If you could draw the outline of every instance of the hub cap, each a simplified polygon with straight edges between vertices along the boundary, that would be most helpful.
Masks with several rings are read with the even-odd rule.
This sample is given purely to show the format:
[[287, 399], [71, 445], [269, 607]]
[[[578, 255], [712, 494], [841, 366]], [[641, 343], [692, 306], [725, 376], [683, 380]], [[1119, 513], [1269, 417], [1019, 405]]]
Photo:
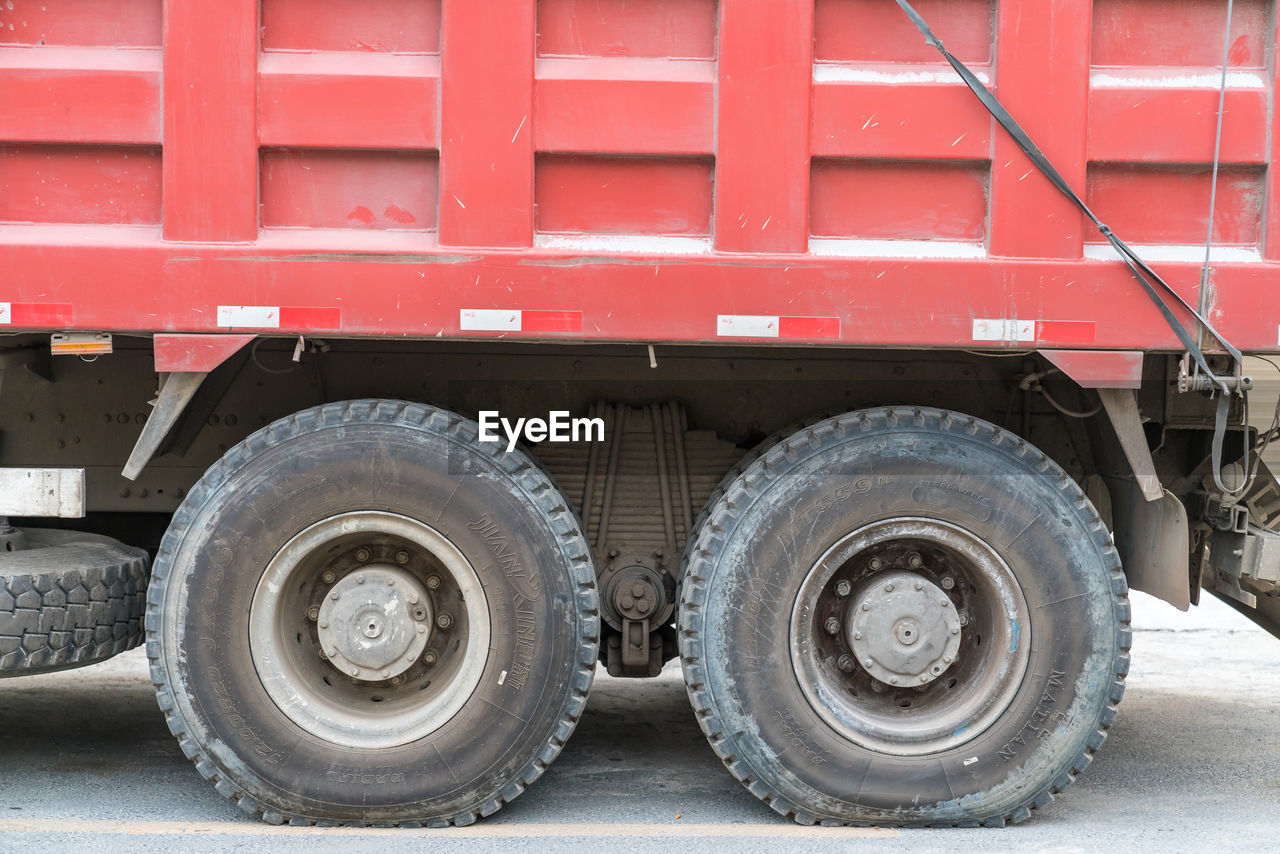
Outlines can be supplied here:
[[333, 516], [311, 525], [286, 543], [268, 564], [256, 590], [249, 613], [250, 653], [263, 688], [279, 709], [307, 733], [336, 744], [359, 749], [389, 748], [409, 743], [434, 732], [457, 714], [475, 691], [489, 655], [490, 623], [487, 601], [479, 578], [467, 559], [441, 532], [418, 520], [382, 511], [359, 511]]
[[1032, 633], [1026, 603], [1014, 573], [995, 550], [971, 532], [941, 520], [901, 517], [872, 523], [843, 536], [811, 567], [796, 596], [790, 627], [790, 657], [799, 686], [817, 714], [835, 730], [854, 743], [889, 755], [923, 755], [956, 747], [980, 735], [1011, 705], [1026, 672]]
[[913, 572], [889, 572], [870, 581], [861, 596], [853, 598], [846, 623], [849, 641], [857, 658], [871, 675], [886, 684], [926, 685], [942, 674], [955, 659], [960, 645], [961, 626], [955, 605], [940, 587]]
[[397, 676], [409, 669], [424, 650], [430, 631], [432, 608], [424, 585], [408, 572], [387, 565], [370, 565], [347, 575], [335, 585], [320, 607], [317, 634], [321, 647], [336, 668], [359, 679], [376, 681]]

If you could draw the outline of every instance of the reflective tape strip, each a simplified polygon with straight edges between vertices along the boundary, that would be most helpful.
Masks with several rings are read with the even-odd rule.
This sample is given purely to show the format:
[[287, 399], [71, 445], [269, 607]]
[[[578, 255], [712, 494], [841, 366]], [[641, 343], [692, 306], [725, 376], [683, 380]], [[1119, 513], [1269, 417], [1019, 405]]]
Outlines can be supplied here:
[[972, 337], [974, 341], [983, 342], [1026, 343], [1034, 343], [1035, 339], [1036, 325], [1035, 321], [1023, 321], [1015, 319], [973, 319], [972, 324]]
[[341, 309], [317, 307], [265, 306], [217, 306], [217, 326], [222, 328], [283, 329], [300, 331], [323, 330], [339, 330], [341, 326]]
[[543, 310], [461, 309], [460, 313], [459, 326], [462, 331], [522, 332], [581, 332], [583, 315], [581, 311]]
[[718, 337], [755, 338], [820, 339], [838, 339], [840, 335], [840, 319], [831, 317], [735, 315], [734, 315], [717, 315], [717, 333]]
[[1078, 344], [1092, 344], [1096, 339], [1096, 324], [1092, 321], [1035, 321], [1012, 319], [973, 319], [972, 324], [972, 339], [976, 342]]
[[460, 330], [465, 331], [521, 331], [521, 310], [469, 309], [461, 309], [460, 314]]
[[278, 306], [221, 306], [217, 306], [217, 323], [219, 327], [267, 328], [274, 329], [280, 327], [280, 310]]
[[68, 304], [46, 303], [22, 303], [0, 302], [0, 325], [10, 325], [24, 327], [60, 327], [70, 325], [72, 320], [72, 306]]

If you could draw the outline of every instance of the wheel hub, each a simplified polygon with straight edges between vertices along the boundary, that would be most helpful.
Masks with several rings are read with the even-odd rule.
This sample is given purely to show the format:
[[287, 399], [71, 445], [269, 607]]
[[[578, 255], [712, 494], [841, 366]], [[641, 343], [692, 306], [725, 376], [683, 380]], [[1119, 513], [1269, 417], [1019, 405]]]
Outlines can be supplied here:
[[902, 571], [879, 575], [851, 600], [845, 622], [849, 642], [861, 664], [872, 676], [890, 685], [924, 685], [936, 679], [955, 661], [961, 641], [959, 613], [950, 599], [941, 588], [916, 573]]
[[322, 649], [333, 666], [346, 675], [367, 681], [381, 681], [399, 675], [410, 668], [426, 646], [430, 633], [432, 610], [426, 591], [411, 573], [390, 565], [376, 564], [358, 569], [340, 580], [325, 598], [319, 612], [317, 634]]

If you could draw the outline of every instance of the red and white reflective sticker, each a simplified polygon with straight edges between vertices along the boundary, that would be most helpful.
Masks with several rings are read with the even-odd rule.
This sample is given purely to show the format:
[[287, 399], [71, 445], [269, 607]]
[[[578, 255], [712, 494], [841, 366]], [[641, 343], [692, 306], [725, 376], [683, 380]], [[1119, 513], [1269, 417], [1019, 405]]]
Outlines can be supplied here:
[[972, 339], [976, 342], [1080, 344], [1093, 344], [1097, 335], [1094, 321], [1036, 321], [1012, 319], [973, 319], [972, 324]]
[[49, 327], [70, 325], [72, 318], [72, 308], [70, 304], [47, 303], [22, 303], [0, 302], [0, 325], [10, 325], [24, 327]]
[[840, 319], [832, 317], [735, 315], [717, 315], [717, 333], [718, 337], [805, 339], [838, 339], [840, 335]]
[[574, 333], [582, 331], [582, 311], [540, 310], [461, 309], [459, 325], [461, 331], [518, 332], [563, 332]]
[[223, 328], [278, 329], [295, 330], [337, 330], [341, 328], [341, 309], [336, 308], [274, 306], [221, 306], [217, 307], [217, 326]]

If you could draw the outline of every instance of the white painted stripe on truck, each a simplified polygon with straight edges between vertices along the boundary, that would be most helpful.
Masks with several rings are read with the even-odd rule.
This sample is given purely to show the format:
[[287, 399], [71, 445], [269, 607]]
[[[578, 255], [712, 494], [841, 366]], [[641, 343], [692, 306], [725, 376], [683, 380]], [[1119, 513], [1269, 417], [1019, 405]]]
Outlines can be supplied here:
[[0, 302], [0, 324], [8, 325], [11, 324], [11, 304], [8, 302]]
[[780, 316], [717, 315], [717, 336], [725, 337], [777, 338], [780, 334]]
[[1034, 343], [1036, 332], [1036, 321], [1024, 321], [1016, 319], [973, 319], [972, 324], [972, 337], [975, 342]]
[[461, 331], [520, 331], [522, 327], [522, 312], [518, 310], [474, 309], [460, 309], [460, 325]]
[[280, 328], [280, 306], [225, 306], [219, 305], [217, 309], [217, 323], [218, 327], [235, 328]]

